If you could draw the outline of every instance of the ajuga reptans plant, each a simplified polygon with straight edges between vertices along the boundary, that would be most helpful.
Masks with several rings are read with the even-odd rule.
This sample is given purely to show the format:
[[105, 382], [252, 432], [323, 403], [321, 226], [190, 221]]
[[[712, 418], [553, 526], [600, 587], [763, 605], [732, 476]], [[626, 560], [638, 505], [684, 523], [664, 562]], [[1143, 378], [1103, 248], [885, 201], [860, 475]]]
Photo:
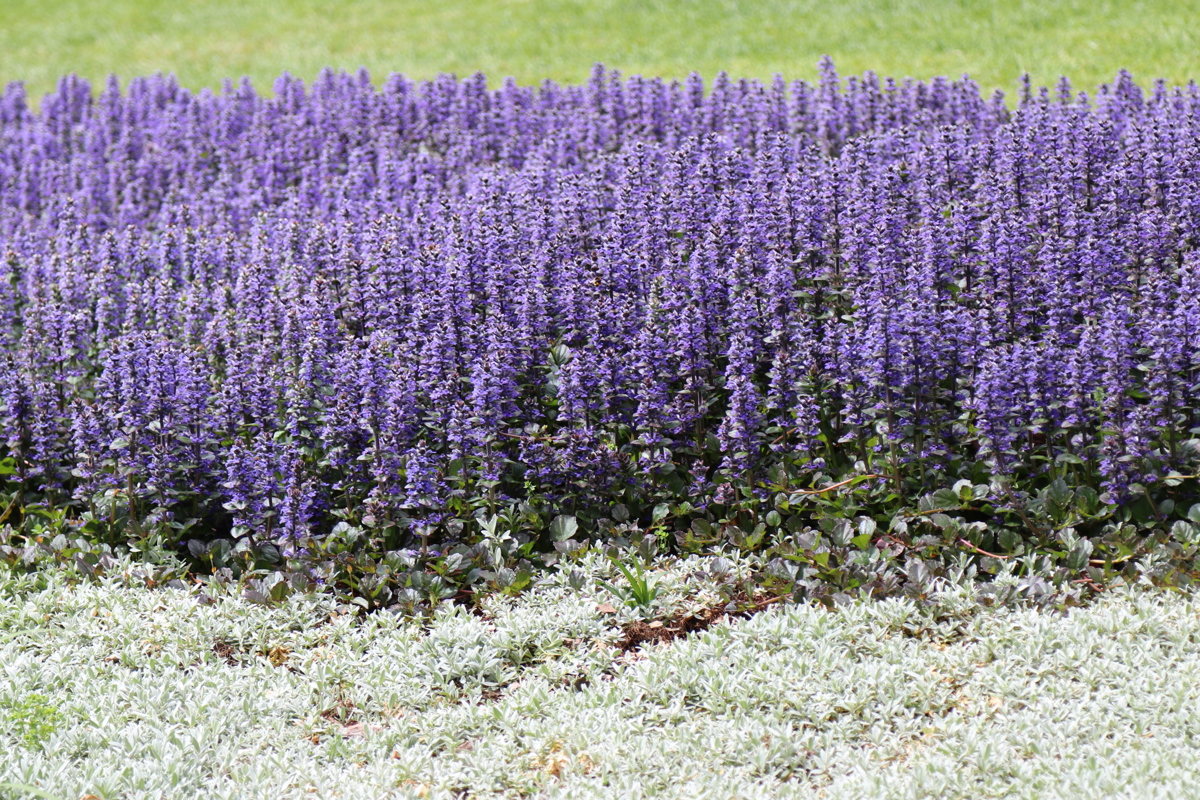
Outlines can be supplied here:
[[1140, 87], [1125, 73], [1093, 93], [1025, 88], [1012, 104], [969, 81], [841, 78], [825, 60], [818, 83], [631, 79], [598, 66], [585, 85], [489, 88], [483, 76], [425, 82], [324, 72], [310, 87], [285, 74], [267, 97], [245, 83], [193, 94], [163, 76], [93, 88], [70, 76], [33, 111], [17, 83], [0, 98], [0, 398], [4, 522], [18, 539], [53, 530], [111, 545], [162, 541], [218, 568], [236, 555], [290, 564], [314, 582], [345, 583], [334, 554], [368, 553], [364, 588], [390, 598], [396, 573], [436, 561], [435, 595], [466, 573], [520, 586], [534, 556], [650, 530], [668, 547], [782, 547], [775, 573], [886, 592], [885, 568], [949, 549], [985, 561], [1042, 555], [1084, 577], [1163, 546], [1182, 565], [1200, 538], [1200, 420], [1200, 87]]

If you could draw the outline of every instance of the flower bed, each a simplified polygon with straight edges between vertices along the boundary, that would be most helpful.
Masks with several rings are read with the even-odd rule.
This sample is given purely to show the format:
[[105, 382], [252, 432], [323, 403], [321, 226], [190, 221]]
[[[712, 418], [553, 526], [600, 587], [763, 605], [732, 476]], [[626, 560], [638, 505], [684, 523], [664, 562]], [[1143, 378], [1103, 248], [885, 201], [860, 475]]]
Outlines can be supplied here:
[[1142, 556], [1142, 572], [1186, 582], [1200, 535], [1200, 422], [1200, 89], [1139, 88], [1125, 75], [1093, 94], [1026, 89], [1013, 108], [964, 81], [842, 80], [826, 61], [819, 84], [737, 81], [667, 83], [597, 70], [584, 86], [488, 87], [482, 76], [421, 82], [326, 73], [309, 88], [285, 75], [268, 98], [246, 84], [194, 95], [159, 77], [101, 91], [69, 77], [33, 113], [16, 85], [0, 97], [0, 375], [7, 558], [59, 534], [94, 567], [97, 545], [177, 546], [206, 568], [243, 571], [284, 564], [289, 578], [252, 591], [330, 584], [374, 606], [453, 596], [461, 585], [520, 589], [542, 565], [605, 542], [690, 551], [725, 545], [772, 554], [760, 578], [795, 594], [917, 590], [961, 553], [987, 572], [1014, 558], [1055, 584], [1101, 585]]

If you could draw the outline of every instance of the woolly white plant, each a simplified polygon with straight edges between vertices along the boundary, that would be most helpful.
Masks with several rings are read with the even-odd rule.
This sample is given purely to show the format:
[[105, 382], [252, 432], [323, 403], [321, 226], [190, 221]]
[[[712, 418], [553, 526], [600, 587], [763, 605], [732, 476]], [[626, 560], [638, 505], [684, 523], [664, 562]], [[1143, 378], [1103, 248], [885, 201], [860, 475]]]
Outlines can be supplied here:
[[[1189, 797], [1200, 782], [1200, 761], [1193, 757], [1200, 732], [1200, 610], [1191, 597], [1131, 589], [1065, 613], [982, 606], [969, 584], [943, 584], [931, 604], [902, 601], [852, 603], [830, 611], [818, 606], [775, 606], [749, 619], [720, 622], [707, 631], [624, 654], [615, 646], [623, 624], [646, 616], [644, 610], [614, 604], [598, 582], [619, 580], [604, 559], [583, 559], [573, 588], [565, 571], [518, 598], [491, 598], [480, 615], [446, 604], [429, 620], [335, 616], [332, 600], [298, 595], [275, 607], [254, 605], [229, 594], [203, 605], [190, 590], [130, 588], [117, 579], [70, 586], [53, 570], [31, 577], [0, 574], [0, 754], [0, 797], [115, 798], [648, 797]], [[696, 558], [654, 566], [660, 616], [685, 613], [719, 602], [695, 575], [705, 564]]]

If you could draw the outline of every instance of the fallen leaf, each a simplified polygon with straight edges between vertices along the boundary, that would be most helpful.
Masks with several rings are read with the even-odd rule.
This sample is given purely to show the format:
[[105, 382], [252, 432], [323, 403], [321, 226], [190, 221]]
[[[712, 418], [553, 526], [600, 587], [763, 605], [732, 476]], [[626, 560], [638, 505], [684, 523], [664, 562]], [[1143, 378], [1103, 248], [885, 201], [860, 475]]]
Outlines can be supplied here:
[[610, 604], [604, 603], [596, 606], [596, 611], [603, 614], [613, 614], [617, 613], [617, 609]]
[[358, 738], [364, 737], [369, 733], [375, 733], [383, 730], [383, 726], [379, 725], [366, 725], [365, 723], [353, 721], [345, 725], [340, 726], [336, 729], [345, 737]]
[[265, 653], [272, 666], [278, 667], [287, 663], [291, 652], [289, 648], [278, 646]]

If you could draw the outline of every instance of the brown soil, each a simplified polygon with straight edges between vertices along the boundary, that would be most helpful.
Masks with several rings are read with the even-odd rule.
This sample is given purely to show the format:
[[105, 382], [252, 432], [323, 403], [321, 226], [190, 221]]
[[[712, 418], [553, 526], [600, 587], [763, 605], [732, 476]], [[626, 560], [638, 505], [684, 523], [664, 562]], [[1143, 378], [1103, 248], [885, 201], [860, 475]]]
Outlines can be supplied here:
[[713, 607], [704, 610], [698, 614], [677, 614], [665, 620], [641, 621], [634, 621], [623, 626], [623, 637], [616, 643], [622, 654], [637, 650], [647, 643], [669, 643], [680, 637], [708, 629], [726, 614], [724, 607]]
[[236, 652], [235, 648], [225, 641], [218, 640], [214, 644], [212, 649], [215, 654], [226, 662], [229, 666], [238, 666], [240, 662], [235, 657]]
[[786, 598], [774, 597], [759, 601], [740, 593], [732, 602], [737, 610], [728, 612], [726, 606], [718, 606], [705, 609], [698, 614], [677, 614], [664, 620], [636, 621], [623, 626], [623, 637], [616, 643], [623, 655], [637, 650], [643, 645], [649, 643], [671, 642], [680, 637], [707, 630], [723, 617], [747, 618]]

